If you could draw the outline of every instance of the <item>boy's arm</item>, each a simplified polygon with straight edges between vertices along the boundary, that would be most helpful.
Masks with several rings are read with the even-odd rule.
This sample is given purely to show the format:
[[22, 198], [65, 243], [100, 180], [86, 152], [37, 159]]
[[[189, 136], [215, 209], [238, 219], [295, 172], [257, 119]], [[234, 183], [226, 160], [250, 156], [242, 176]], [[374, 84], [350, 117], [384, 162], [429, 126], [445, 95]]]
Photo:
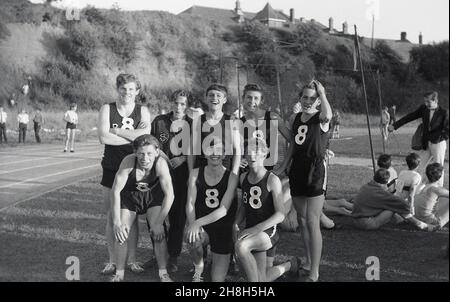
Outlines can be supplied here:
[[[238, 175], [241, 161], [241, 154], [240, 139], [240, 135], [238, 130], [232, 128], [231, 131], [231, 138], [233, 146], [233, 152], [231, 173], [232, 174]], [[236, 181], [236, 187], [237, 185], [237, 179]]]
[[235, 196], [238, 178], [239, 177], [231, 172], [228, 181], [227, 189], [222, 199], [218, 208], [209, 214], [200, 218], [195, 221], [201, 227], [213, 223], [217, 221], [226, 215], [228, 211]]
[[164, 196], [162, 203], [160, 214], [154, 223], [157, 225], [162, 225], [165, 220], [170, 209], [173, 203], [174, 198], [174, 194], [172, 180], [169, 169], [168, 164], [165, 160], [158, 160], [156, 167], [156, 172], [159, 178], [159, 180]]
[[187, 224], [190, 225], [195, 221], [195, 203], [197, 196], [197, 192], [196, 183], [198, 175], [198, 169], [195, 169], [190, 172], [190, 174], [188, 182], [188, 191], [187, 195], [186, 212]]
[[150, 134], [151, 130], [150, 118], [150, 114], [147, 107], [145, 106], [141, 106], [141, 120], [139, 124], [137, 129], [131, 130], [132, 129], [128, 129], [114, 128], [109, 130], [111, 131], [118, 136], [128, 140], [131, 141], [135, 140], [138, 137], [145, 134]]
[[329, 129], [329, 124], [332, 118], [332, 110], [326, 95], [325, 89], [321, 83], [317, 81], [314, 81], [316, 85], [317, 89], [317, 92], [321, 101], [321, 111], [319, 117], [319, 118], [321, 122], [321, 127], [324, 132], [327, 132]]
[[281, 117], [281, 116], [276, 113], [271, 112], [271, 119], [278, 121], [278, 130], [285, 139], [289, 142], [291, 139], [291, 133], [288, 127], [285, 122]]
[[127, 156], [122, 162], [117, 173], [112, 187], [111, 194], [111, 203], [113, 226], [114, 232], [116, 239], [120, 242], [124, 242], [128, 236], [128, 231], [123, 228], [120, 216], [120, 208], [121, 198], [120, 194], [124, 187], [128, 179], [129, 174], [133, 168], [134, 160], [134, 156]]
[[125, 145], [131, 142], [110, 132], [109, 109], [109, 105], [105, 103], [101, 108], [99, 112], [98, 124], [97, 126], [98, 130], [98, 134], [99, 140], [101, 144], [114, 145], [114, 146]]
[[435, 193], [440, 198], [449, 198], [449, 190], [442, 187], [432, 187], [431, 189], [433, 193]]
[[[245, 215], [245, 209], [243, 201], [241, 195], [241, 198], [238, 198], [237, 203], [238, 201], [238, 205], [236, 214], [235, 219], [233, 225], [233, 230], [235, 231], [239, 231], [239, 225], [243, 222]], [[242, 174], [240, 177], [240, 183], [242, 186], [242, 182], [246, 174]]]

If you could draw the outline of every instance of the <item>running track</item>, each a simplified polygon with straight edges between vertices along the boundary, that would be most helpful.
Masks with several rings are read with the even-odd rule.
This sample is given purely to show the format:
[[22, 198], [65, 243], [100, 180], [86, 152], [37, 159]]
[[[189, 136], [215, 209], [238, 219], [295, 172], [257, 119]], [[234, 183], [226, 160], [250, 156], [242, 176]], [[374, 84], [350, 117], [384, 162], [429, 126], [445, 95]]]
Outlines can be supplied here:
[[0, 148], [0, 210], [6, 207], [37, 196], [75, 182], [101, 174], [101, 170], [100, 161], [102, 156], [103, 148], [99, 142], [95, 141], [90, 141], [82, 143], [76, 143], [75, 153], [63, 153], [63, 145], [48, 144], [11, 147], [4, 147]]

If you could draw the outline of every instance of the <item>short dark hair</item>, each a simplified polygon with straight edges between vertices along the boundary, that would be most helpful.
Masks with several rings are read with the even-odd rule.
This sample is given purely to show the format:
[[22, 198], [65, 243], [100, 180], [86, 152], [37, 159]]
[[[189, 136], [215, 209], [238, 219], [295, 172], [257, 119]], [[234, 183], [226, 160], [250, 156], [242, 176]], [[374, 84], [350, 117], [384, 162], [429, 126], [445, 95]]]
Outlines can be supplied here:
[[427, 97], [432, 96], [433, 100], [437, 100], [438, 96], [438, 92], [436, 91], [428, 91], [422, 96]]
[[192, 97], [189, 91], [181, 89], [180, 89], [173, 92], [170, 97], [170, 102], [174, 102], [176, 101], [178, 97], [186, 97], [187, 102], [187, 106], [189, 107], [191, 106], [193, 102]]
[[442, 176], [444, 168], [440, 163], [431, 163], [433, 164], [429, 164], [426, 168], [426, 175], [430, 183], [433, 183], [439, 180]]
[[378, 157], [377, 164], [380, 168], [388, 169], [390, 168], [392, 163], [391, 160], [391, 156], [387, 154], [382, 154]]
[[261, 99], [265, 98], [264, 97], [264, 94], [262, 88], [257, 84], [248, 84], [244, 86], [243, 96], [245, 96], [247, 92], [252, 91], [259, 92], [261, 95]]
[[387, 169], [381, 168], [375, 172], [373, 179], [374, 181], [380, 184], [387, 184], [389, 181], [390, 177], [390, 173]]
[[302, 98], [303, 95], [303, 91], [306, 89], [310, 89], [316, 91], [317, 96], [318, 94], [316, 86], [312, 80], [311, 82], [306, 85], [303, 86], [300, 91], [298, 95], [299, 98]]
[[228, 93], [227, 87], [223, 85], [218, 83], [216, 83], [211, 85], [206, 89], [206, 93], [205, 94], [207, 95], [209, 91], [214, 90], [219, 91], [223, 93], [224, 93], [225, 97], [227, 97]]
[[418, 167], [420, 163], [420, 156], [416, 153], [410, 153], [405, 159], [408, 167], [411, 171], [412, 170]]
[[70, 109], [72, 109], [78, 106], [77, 105], [76, 103], [71, 103], [69, 106]]
[[125, 84], [134, 82], [136, 84], [136, 88], [138, 91], [141, 87], [141, 85], [139, 81], [135, 75], [131, 74], [122, 73], [118, 75], [116, 79], [116, 88], [119, 88]]
[[136, 138], [133, 142], [133, 148], [135, 152], [139, 148], [147, 145], [151, 145], [155, 147], [155, 149], [159, 149], [160, 147], [159, 141], [153, 136], [149, 134], [145, 134]]

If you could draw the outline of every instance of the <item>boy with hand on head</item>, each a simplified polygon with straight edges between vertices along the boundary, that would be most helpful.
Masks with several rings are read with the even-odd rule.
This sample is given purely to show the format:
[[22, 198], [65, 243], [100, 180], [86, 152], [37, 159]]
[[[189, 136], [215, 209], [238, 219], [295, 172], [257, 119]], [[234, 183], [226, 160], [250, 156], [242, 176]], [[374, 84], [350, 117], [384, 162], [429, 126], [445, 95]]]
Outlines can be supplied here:
[[158, 140], [147, 133], [135, 139], [133, 143], [134, 154], [129, 155], [124, 158], [116, 175], [112, 189], [112, 215], [114, 235], [116, 240], [114, 246], [114, 256], [117, 261], [115, 274], [110, 281], [117, 282], [124, 280], [124, 271], [128, 252], [127, 247], [131, 226], [138, 220], [138, 215], [145, 214], [150, 227], [150, 234], [153, 240], [156, 257], [159, 269], [159, 276], [162, 282], [172, 282], [167, 270], [167, 247], [163, 223], [172, 205], [174, 197], [171, 177], [168, 164], [165, 159], [160, 156]]
[[[319, 269], [322, 250], [322, 237], [320, 227], [320, 219], [325, 200], [326, 180], [326, 152], [329, 140], [330, 123], [332, 116], [332, 111], [326, 95], [325, 89], [320, 82], [314, 80], [300, 90], [299, 96], [303, 111], [297, 114], [291, 123], [291, 129], [292, 137], [290, 146], [283, 162], [279, 170], [284, 171], [292, 164], [289, 173], [289, 182], [293, 204], [297, 212], [306, 250], [307, 263], [301, 268], [309, 275], [304, 281], [316, 283], [319, 279]], [[320, 111], [316, 108], [320, 105]]]

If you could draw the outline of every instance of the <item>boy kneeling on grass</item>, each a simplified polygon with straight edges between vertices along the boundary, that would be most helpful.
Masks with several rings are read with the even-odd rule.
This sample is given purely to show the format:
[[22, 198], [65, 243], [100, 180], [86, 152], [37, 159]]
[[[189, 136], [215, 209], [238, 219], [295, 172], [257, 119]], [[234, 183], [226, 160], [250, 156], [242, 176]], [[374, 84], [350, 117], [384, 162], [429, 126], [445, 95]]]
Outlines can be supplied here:
[[113, 227], [115, 238], [114, 250], [117, 266], [116, 272], [110, 281], [119, 282], [124, 279], [124, 270], [127, 257], [127, 243], [131, 226], [139, 214], [145, 214], [150, 227], [150, 234], [153, 240], [155, 253], [159, 269], [159, 276], [162, 282], [168, 282], [172, 281], [166, 270], [168, 254], [163, 224], [172, 205], [174, 197], [172, 182], [168, 164], [164, 157], [160, 153], [158, 140], [152, 136], [148, 134], [137, 137], [133, 142], [134, 153], [129, 155], [124, 158], [116, 175], [112, 189], [112, 209]]
[[354, 200], [354, 207], [352, 213], [354, 219], [355, 225], [359, 228], [367, 230], [375, 230], [388, 223], [398, 216], [400, 216], [421, 230], [433, 231], [434, 227], [416, 219], [412, 214], [410, 204], [408, 201], [399, 196], [394, 195], [389, 192], [387, 186], [390, 176], [389, 170], [381, 168], [377, 170], [372, 181], [362, 187]]

